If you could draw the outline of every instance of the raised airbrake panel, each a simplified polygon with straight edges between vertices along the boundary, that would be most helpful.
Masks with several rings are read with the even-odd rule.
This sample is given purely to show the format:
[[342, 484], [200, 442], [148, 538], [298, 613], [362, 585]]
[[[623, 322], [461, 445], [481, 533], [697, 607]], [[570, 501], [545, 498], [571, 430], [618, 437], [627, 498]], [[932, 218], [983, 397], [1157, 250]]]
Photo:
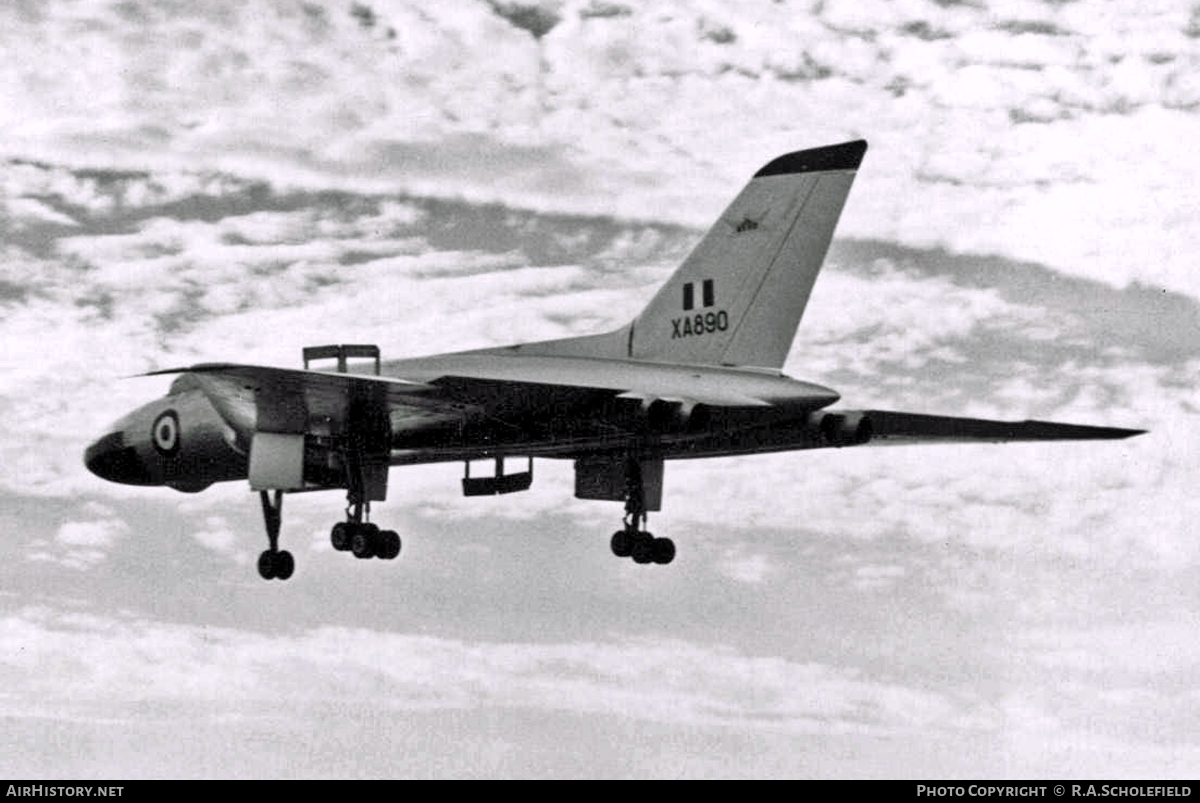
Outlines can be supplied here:
[[302, 350], [305, 370], [309, 369], [310, 362], [326, 359], [336, 359], [338, 373], [347, 373], [347, 360], [353, 358], [372, 359], [374, 363], [374, 375], [380, 375], [380, 348], [376, 345], [354, 344], [337, 344], [331, 345], [306, 347]]

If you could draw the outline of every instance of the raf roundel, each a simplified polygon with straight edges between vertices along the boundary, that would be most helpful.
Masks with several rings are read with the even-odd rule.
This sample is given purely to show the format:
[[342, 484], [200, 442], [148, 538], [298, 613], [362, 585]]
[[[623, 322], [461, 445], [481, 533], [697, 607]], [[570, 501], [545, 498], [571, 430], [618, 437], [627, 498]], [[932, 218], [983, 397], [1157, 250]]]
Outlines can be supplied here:
[[152, 429], [152, 440], [155, 448], [160, 454], [171, 455], [177, 452], [179, 448], [179, 421], [175, 410], [166, 410], [155, 419]]

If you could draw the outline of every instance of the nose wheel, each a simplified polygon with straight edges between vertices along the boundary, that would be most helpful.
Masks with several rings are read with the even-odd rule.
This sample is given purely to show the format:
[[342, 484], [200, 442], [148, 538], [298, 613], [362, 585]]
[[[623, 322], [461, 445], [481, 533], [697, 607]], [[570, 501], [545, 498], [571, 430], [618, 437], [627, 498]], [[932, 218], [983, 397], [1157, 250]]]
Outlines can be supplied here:
[[279, 550], [275, 551], [267, 550], [260, 554], [258, 561], [258, 571], [261, 577], [266, 580], [276, 579], [281, 580], [287, 580], [293, 575], [295, 565], [293, 555], [288, 550]]

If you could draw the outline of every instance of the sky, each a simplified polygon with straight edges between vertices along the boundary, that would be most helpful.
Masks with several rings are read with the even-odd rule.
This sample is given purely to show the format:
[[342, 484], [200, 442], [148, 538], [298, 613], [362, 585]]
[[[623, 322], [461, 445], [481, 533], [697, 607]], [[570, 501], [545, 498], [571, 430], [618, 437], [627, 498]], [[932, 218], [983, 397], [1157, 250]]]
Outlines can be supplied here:
[[[1200, 163], [1192, 151], [1200, 93], [1200, 8], [1165, 2], [620, 2], [116, 2], [2, 3], [0, 11], [0, 568], [0, 775], [49, 777], [1191, 777], [1200, 755], [1199, 409], [1200, 301], [1188, 247], [1200, 237]], [[602, 331], [629, 321], [756, 169], [782, 152], [863, 137], [871, 143], [784, 370], [840, 391], [844, 406], [1149, 428], [1149, 435], [1118, 442], [841, 449], [670, 464], [651, 530], [679, 548], [671, 566], [637, 566], [608, 552], [621, 505], [574, 500], [570, 464], [538, 460], [532, 490], [500, 498], [461, 498], [458, 464], [397, 469], [373, 518], [405, 539], [398, 561], [356, 561], [327, 544], [345, 503], [338, 491], [286, 497], [282, 539], [298, 563], [288, 583], [260, 581], [253, 565], [265, 542], [257, 499], [239, 482], [191, 495], [106, 484], [82, 468], [82, 449], [125, 411], [165, 393], [169, 378], [129, 378], [148, 370], [216, 359], [297, 367], [303, 345], [375, 341], [387, 359]]]

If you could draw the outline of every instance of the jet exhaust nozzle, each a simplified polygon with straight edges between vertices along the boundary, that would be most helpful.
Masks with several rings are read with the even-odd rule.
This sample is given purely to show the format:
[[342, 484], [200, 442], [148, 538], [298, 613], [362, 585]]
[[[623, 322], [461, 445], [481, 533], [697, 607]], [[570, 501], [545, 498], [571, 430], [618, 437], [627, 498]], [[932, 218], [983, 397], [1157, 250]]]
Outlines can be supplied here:
[[860, 412], [853, 413], [817, 413], [810, 417], [810, 422], [818, 431], [821, 439], [825, 444], [838, 447], [852, 445], [861, 445], [870, 441], [873, 435], [873, 426], [868, 415]]

